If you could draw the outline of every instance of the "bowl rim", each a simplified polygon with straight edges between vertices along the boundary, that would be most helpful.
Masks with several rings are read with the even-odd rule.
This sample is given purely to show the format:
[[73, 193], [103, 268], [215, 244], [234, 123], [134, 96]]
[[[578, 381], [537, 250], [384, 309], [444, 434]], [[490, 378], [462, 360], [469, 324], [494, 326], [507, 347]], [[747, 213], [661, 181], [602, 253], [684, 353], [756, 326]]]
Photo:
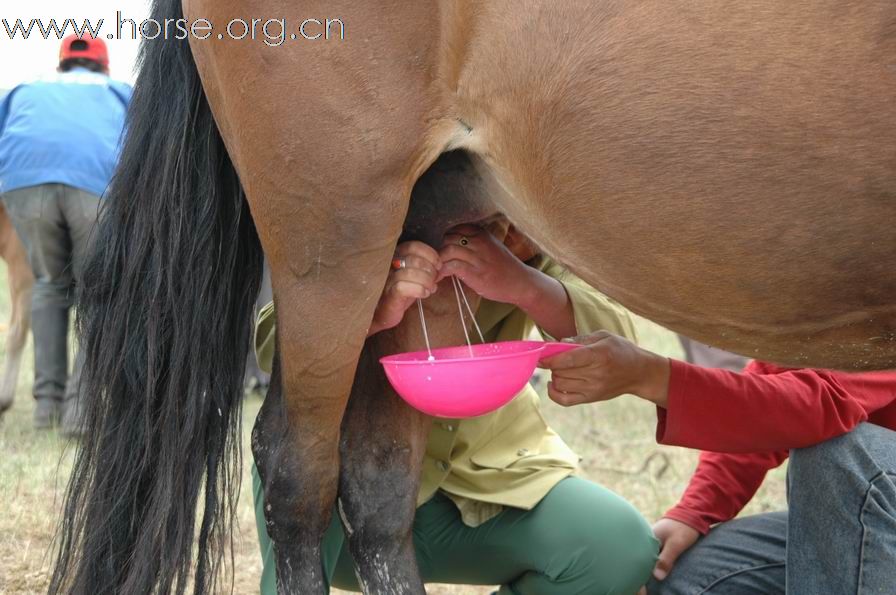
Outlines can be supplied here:
[[[484, 361], [492, 361], [529, 355], [543, 351], [547, 345], [545, 341], [525, 340], [511, 340], [476, 344], [480, 345], [486, 345], [508, 343], [520, 344], [525, 343], [530, 345], [530, 349], [499, 354], [456, 358], [430, 361], [426, 359], [393, 359], [415, 354], [428, 354], [426, 350], [402, 353], [385, 356], [379, 359], [380, 364], [399, 365], [443, 365], [453, 363], [466, 363]], [[441, 350], [463, 348], [463, 345], [433, 349], [432, 353], [437, 353]]]

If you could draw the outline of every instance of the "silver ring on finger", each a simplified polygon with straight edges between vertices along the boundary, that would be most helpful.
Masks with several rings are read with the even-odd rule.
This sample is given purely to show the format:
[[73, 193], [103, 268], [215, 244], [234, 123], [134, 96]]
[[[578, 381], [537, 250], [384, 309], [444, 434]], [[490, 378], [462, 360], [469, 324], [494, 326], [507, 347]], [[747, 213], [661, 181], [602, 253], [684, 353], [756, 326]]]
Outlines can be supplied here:
[[405, 257], [397, 257], [392, 260], [391, 266], [395, 270], [399, 270], [407, 268], [407, 261]]

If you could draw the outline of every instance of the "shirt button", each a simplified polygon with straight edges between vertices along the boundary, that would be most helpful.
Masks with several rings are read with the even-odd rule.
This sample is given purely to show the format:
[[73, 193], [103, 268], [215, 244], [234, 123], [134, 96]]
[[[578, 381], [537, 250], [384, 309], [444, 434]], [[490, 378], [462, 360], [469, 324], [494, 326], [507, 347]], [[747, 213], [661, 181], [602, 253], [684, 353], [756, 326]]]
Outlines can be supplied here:
[[439, 470], [443, 472], [447, 472], [450, 468], [451, 467], [449, 463], [445, 461], [437, 461], [436, 465]]
[[517, 456], [521, 456], [519, 457], [526, 456], [529, 452], [529, 450], [525, 448], [522, 448], [517, 451]]

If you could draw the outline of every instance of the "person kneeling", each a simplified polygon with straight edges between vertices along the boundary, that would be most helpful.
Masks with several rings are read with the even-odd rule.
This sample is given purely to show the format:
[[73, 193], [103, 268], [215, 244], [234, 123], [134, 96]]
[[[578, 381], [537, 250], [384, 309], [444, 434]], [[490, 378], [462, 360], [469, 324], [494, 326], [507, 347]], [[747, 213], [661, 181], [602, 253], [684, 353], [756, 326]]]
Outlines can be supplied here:
[[[418, 564], [425, 583], [502, 585], [500, 593], [523, 595], [633, 595], [647, 579], [655, 563], [658, 545], [648, 524], [631, 505], [609, 490], [576, 476], [578, 457], [540, 416], [537, 393], [528, 385], [512, 402], [490, 414], [466, 420], [435, 420], [428, 439], [413, 531]], [[430, 296], [441, 278], [453, 274], [484, 298], [475, 316], [487, 342], [525, 339], [536, 326], [547, 336], [565, 337], [602, 328], [634, 337], [634, 327], [627, 311], [531, 248], [522, 237], [511, 231], [503, 243], [486, 230], [467, 226], [448, 235], [440, 252], [418, 242], [401, 243], [371, 328], [371, 334], [396, 326], [416, 299]], [[332, 586], [353, 591], [360, 591], [339, 515], [335, 514], [322, 544], [324, 575]], [[260, 590], [266, 595], [276, 594], [275, 564], [272, 545], [265, 528], [262, 487], [257, 472], [253, 470], [256, 510], [264, 567]], [[260, 363], [269, 369], [273, 356], [275, 325], [272, 305], [262, 311], [256, 336]]]
[[[793, 595], [896, 593], [896, 377], [896, 371], [849, 373], [824, 370], [786, 368], [754, 361], [741, 373], [700, 367], [660, 357], [606, 332], [578, 340], [585, 346], [545, 360], [544, 365], [554, 372], [548, 395], [560, 404], [571, 405], [606, 400], [628, 392], [657, 404], [657, 440], [661, 443], [705, 450], [680, 503], [653, 527], [663, 546], [648, 592], [655, 595], [786, 593]], [[789, 457], [788, 510], [735, 519], [759, 488], [767, 472]]]

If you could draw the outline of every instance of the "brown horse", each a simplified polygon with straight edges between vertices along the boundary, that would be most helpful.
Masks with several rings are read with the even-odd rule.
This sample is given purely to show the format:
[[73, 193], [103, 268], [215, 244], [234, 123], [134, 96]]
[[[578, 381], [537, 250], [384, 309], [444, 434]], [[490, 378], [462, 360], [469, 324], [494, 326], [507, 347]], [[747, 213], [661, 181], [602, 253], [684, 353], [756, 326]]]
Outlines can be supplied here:
[[26, 250], [15, 230], [4, 206], [0, 202], [0, 257], [6, 263], [11, 306], [10, 322], [6, 342], [6, 359], [0, 384], [0, 415], [12, 406], [15, 396], [21, 362], [30, 326], [31, 298], [34, 279], [27, 257]]
[[[891, 0], [759, 0], [695, 3], [682, 0], [436, 0], [425, 2], [308, 1], [270, 0], [184, 0], [183, 15], [216, 24], [209, 38], [146, 43], [122, 164], [82, 290], [81, 321], [90, 422], [70, 491], [52, 592], [137, 592], [181, 590], [189, 579], [196, 498], [205, 481], [196, 581], [199, 592], [209, 587], [232, 496], [228, 462], [239, 406], [239, 367], [245, 352], [262, 246], [271, 266], [279, 333], [277, 370], [252, 446], [266, 487], [269, 529], [277, 550], [280, 587], [283, 593], [322, 593], [319, 541], [338, 495], [359, 574], [369, 593], [418, 593], [424, 590], [407, 547], [423, 422], [394, 401], [375, 362], [377, 353], [418, 346], [408, 327], [365, 343], [365, 338], [394, 247], [404, 230], [432, 241], [450, 224], [503, 214], [551, 255], [630, 308], [690, 337], [730, 350], [783, 363], [857, 369], [896, 367], [896, 233], [896, 7]], [[261, 15], [293, 23], [281, 45], [228, 38], [224, 24]], [[319, 27], [320, 39], [288, 39], [303, 18], [340, 18]], [[182, 16], [175, 0], [157, 0], [152, 15], [159, 23]]]

